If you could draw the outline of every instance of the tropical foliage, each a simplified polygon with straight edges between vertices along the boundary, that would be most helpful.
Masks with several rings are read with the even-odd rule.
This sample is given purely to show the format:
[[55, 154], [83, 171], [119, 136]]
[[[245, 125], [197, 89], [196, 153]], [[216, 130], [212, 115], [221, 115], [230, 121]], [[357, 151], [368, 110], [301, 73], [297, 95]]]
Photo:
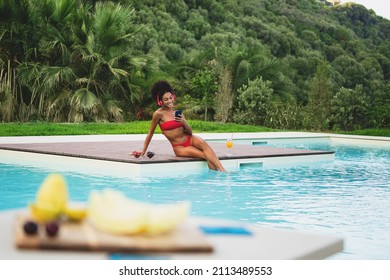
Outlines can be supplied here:
[[261, 77], [249, 82], [248, 85], [243, 85], [238, 91], [238, 99], [237, 114], [235, 114], [235, 121], [238, 123], [256, 125], [265, 125], [266, 121], [270, 119], [269, 116], [272, 111], [272, 107], [273, 102], [271, 100], [273, 91], [271, 85], [271, 81], [263, 81]]
[[[149, 94], [150, 85], [160, 79], [167, 79], [175, 86], [178, 105], [192, 118], [224, 122], [236, 122], [268, 126], [274, 128], [327, 130], [334, 129], [390, 128], [390, 21], [377, 16], [374, 12], [354, 3], [331, 6], [324, 0], [118, 0], [107, 1], [79, 0], [0, 0], [0, 119], [4, 122], [40, 120], [58, 122], [115, 122], [150, 118], [155, 106]], [[354, 103], [355, 109], [349, 108]]]
[[355, 89], [351, 89], [341, 88], [339, 92], [335, 96], [332, 101], [332, 110], [333, 112], [331, 120], [338, 129], [343, 130], [358, 130], [366, 127], [369, 120], [369, 99], [363, 91], [362, 85], [357, 85]]

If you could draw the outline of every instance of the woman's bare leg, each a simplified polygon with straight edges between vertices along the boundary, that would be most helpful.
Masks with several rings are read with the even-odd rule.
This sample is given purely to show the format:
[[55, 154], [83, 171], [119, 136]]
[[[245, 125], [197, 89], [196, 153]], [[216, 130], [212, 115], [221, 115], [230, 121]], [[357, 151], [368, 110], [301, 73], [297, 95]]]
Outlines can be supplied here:
[[193, 146], [184, 147], [180, 146], [176, 147], [174, 147], [174, 151], [176, 156], [183, 157], [188, 157], [201, 158], [206, 160], [209, 168], [213, 170], [214, 170], [218, 171], [217, 167], [211, 162], [207, 159], [205, 155], [202, 151], [198, 149]]
[[196, 136], [192, 136], [191, 140], [191, 144], [195, 147], [201, 150], [202, 150], [205, 155], [207, 160], [211, 162], [216, 168], [216, 170], [225, 172], [226, 171], [221, 163], [219, 159], [216, 155], [214, 151], [205, 140], [201, 138]]
[[209, 168], [214, 170], [221, 171], [225, 172], [226, 171], [222, 165], [219, 159], [216, 155], [213, 149], [209, 146], [207, 142], [201, 138], [193, 135], [191, 138], [191, 146], [186, 147], [178, 146], [174, 148], [174, 151], [177, 156], [202, 158], [206, 160], [208, 163]]

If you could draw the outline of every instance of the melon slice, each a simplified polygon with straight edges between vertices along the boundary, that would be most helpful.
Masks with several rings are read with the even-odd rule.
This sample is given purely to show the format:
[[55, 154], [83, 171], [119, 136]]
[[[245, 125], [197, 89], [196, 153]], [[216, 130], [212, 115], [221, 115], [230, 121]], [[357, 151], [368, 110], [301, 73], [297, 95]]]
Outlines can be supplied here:
[[122, 192], [110, 189], [100, 191], [91, 191], [87, 209], [88, 220], [98, 229], [113, 234], [121, 234], [130, 235], [143, 233], [153, 235], [161, 234], [173, 230], [189, 215], [190, 203], [186, 201], [172, 204], [150, 204], [131, 199], [125, 196]]

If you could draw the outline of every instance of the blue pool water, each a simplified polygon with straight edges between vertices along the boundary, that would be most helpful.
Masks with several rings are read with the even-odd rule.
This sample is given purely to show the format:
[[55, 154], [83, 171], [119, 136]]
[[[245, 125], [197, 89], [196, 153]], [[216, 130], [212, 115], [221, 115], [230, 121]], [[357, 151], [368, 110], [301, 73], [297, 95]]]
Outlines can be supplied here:
[[[86, 201], [90, 190], [96, 189], [113, 188], [123, 191], [131, 198], [158, 203], [169, 203], [189, 199], [192, 203], [192, 214], [246, 221], [266, 226], [341, 236], [345, 242], [344, 252], [332, 257], [336, 259], [390, 259], [390, 148], [373, 148], [339, 145], [327, 143], [277, 144], [281, 146], [335, 151], [335, 161], [277, 168], [244, 168], [238, 172], [225, 174], [207, 170], [197, 174], [183, 175], [172, 178], [150, 177], [129, 179], [125, 178], [91, 176], [74, 173], [64, 173], [68, 184], [71, 199], [77, 201]], [[34, 199], [38, 187], [47, 175], [48, 171], [31, 167], [24, 167], [0, 163], [0, 210], [24, 207]]]

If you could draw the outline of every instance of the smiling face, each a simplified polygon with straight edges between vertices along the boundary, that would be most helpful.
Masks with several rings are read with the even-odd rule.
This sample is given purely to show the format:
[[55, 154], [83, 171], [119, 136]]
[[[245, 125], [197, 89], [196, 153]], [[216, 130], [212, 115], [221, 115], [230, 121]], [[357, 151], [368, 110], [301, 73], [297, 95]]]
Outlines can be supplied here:
[[173, 93], [167, 92], [163, 94], [162, 98], [163, 106], [165, 107], [172, 108], [174, 103], [174, 98], [172, 94]]

